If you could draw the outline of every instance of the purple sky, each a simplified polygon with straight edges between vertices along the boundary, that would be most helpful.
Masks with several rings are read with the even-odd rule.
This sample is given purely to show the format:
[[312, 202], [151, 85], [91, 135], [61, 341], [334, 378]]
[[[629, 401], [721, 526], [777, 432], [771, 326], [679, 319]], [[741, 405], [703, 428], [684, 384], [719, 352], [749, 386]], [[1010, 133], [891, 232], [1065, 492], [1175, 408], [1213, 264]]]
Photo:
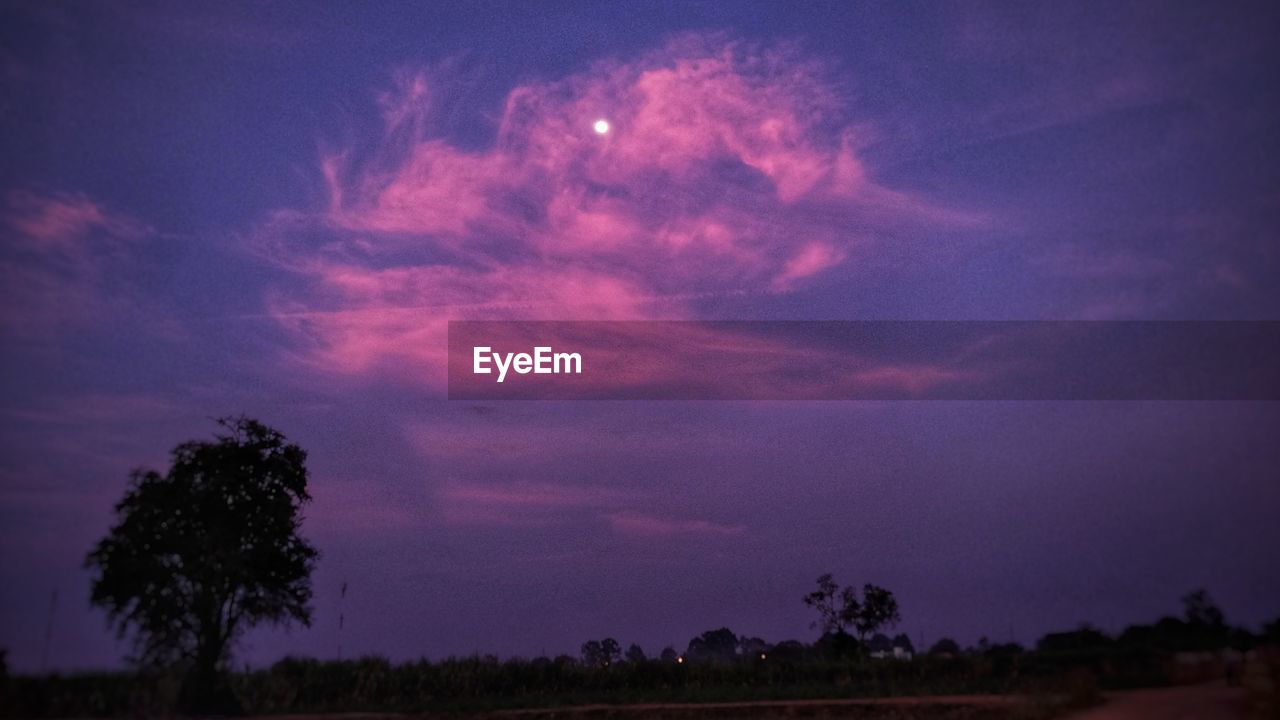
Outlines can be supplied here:
[[[561, 653], [608, 634], [654, 651], [720, 625], [773, 640], [814, 637], [800, 599], [821, 572], [894, 589], [912, 638], [1034, 638], [1088, 620], [1111, 630], [1176, 611], [1180, 594], [1207, 585], [1233, 621], [1252, 625], [1280, 614], [1280, 451], [1275, 403], [1002, 402], [462, 403], [443, 399], [447, 319], [1280, 319], [1278, 277], [1280, 15], [1273, 4], [1041, 4], [679, 4], [335, 5], [3, 4], [0, 23], [0, 643], [19, 670], [41, 667], [51, 593], [59, 592], [47, 664], [61, 668], [116, 666], [124, 650], [88, 604], [83, 555], [106, 529], [133, 466], [162, 466], [173, 444], [212, 433], [211, 417], [244, 412], [277, 427], [311, 452], [313, 503], [304, 529], [320, 549], [313, 628], [250, 634], [239, 657], [259, 665], [289, 653], [319, 656]], [[346, 580], [345, 629], [338, 634], [338, 588]]]

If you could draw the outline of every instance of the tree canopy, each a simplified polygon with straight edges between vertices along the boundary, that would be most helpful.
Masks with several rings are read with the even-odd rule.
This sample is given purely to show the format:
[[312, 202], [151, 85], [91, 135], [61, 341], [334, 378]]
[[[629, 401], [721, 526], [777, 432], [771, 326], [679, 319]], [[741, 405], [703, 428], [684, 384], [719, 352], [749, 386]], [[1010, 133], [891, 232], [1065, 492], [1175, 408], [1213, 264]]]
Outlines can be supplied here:
[[715, 630], [707, 631], [690, 640], [686, 653], [691, 659], [710, 660], [721, 660], [734, 658], [737, 654], [738, 638], [729, 628], [720, 628]]
[[583, 644], [580, 650], [583, 663], [589, 666], [605, 667], [618, 662], [622, 655], [620, 644], [615, 638], [609, 637], [602, 640], [591, 640]]
[[940, 655], [959, 655], [961, 651], [959, 644], [953, 639], [944, 637], [935, 642], [929, 650], [929, 654]]
[[838, 637], [848, 634], [848, 629], [852, 628], [860, 643], [865, 644], [867, 636], [885, 627], [892, 627], [900, 621], [898, 605], [893, 593], [885, 588], [868, 583], [863, 586], [861, 599], [854, 586], [840, 587], [831, 574], [823, 574], [817, 580], [818, 589], [804, 596], [803, 602], [817, 611], [820, 618], [812, 624], [824, 633]]
[[310, 623], [310, 575], [318, 553], [299, 533], [302, 506], [308, 501], [306, 453], [273, 428], [243, 417], [218, 420], [225, 432], [211, 441], [191, 441], [175, 446], [169, 471], [137, 470], [123, 499], [115, 507], [116, 523], [84, 561], [93, 572], [91, 602], [105, 609], [120, 634], [135, 638], [139, 663], [164, 665], [183, 660], [191, 668], [183, 687], [183, 703], [189, 711], [220, 712], [231, 710], [234, 700], [221, 682], [219, 673], [237, 636], [257, 623]]

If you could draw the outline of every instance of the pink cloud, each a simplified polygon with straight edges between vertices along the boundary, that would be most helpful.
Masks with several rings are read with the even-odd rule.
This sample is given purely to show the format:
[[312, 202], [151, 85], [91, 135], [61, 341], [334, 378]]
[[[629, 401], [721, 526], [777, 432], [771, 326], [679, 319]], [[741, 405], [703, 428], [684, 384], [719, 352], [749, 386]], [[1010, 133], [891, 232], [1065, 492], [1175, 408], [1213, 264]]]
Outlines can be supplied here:
[[86, 320], [108, 312], [132, 308], [131, 294], [125, 291], [125, 269], [130, 265], [138, 242], [154, 232], [136, 220], [110, 211], [82, 194], [40, 195], [17, 190], [8, 194], [3, 219], [5, 243], [0, 258], [0, 323], [8, 332], [26, 335], [43, 332], [70, 322]]
[[787, 289], [795, 282], [816, 274], [833, 266], [843, 259], [843, 254], [835, 248], [829, 245], [815, 242], [807, 245], [800, 249], [799, 253], [785, 262], [781, 274], [774, 278], [772, 285], [774, 289]]
[[[441, 386], [445, 319], [641, 319], [690, 317], [692, 298], [758, 292], [785, 292], [838, 267], [867, 236], [846, 229], [900, 221], [948, 222], [946, 213], [901, 193], [878, 186], [858, 154], [865, 129], [847, 120], [848, 109], [827, 68], [789, 46], [761, 47], [714, 37], [690, 35], [629, 61], [601, 62], [576, 75], [514, 87], [502, 107], [491, 147], [464, 149], [433, 133], [433, 115], [448, 104], [447, 82], [425, 73], [399, 72], [393, 88], [379, 96], [386, 134], [371, 152], [352, 147], [325, 154], [320, 163], [329, 201], [314, 213], [280, 213], [258, 230], [255, 249], [307, 280], [306, 290], [281, 290], [269, 298], [269, 311], [301, 341], [294, 359], [318, 368], [354, 376], [385, 372], [432, 388]], [[602, 136], [591, 129], [597, 118], [607, 118], [612, 129]]]
[[442, 518], [449, 525], [516, 526], [536, 526], [563, 522], [573, 517], [590, 518], [605, 510], [618, 507], [630, 499], [626, 493], [606, 487], [522, 481], [489, 483], [464, 482], [453, 478], [437, 490], [436, 498]]
[[911, 395], [920, 396], [937, 387], [960, 381], [976, 379], [981, 376], [971, 371], [963, 371], [943, 367], [919, 364], [908, 364], [904, 365], [881, 365], [862, 370], [851, 371], [846, 377], [847, 384], [857, 391], [865, 392], [886, 391], [903, 391]]
[[98, 205], [82, 196], [42, 197], [23, 192], [14, 192], [9, 195], [9, 224], [23, 237], [37, 241], [66, 247], [94, 227], [112, 224]]
[[307, 508], [307, 524], [324, 532], [366, 536], [373, 531], [392, 531], [421, 528], [431, 520], [420, 503], [405, 502], [403, 496], [383, 484], [370, 482], [368, 478], [357, 479], [321, 476], [316, 478], [312, 491], [313, 501]]
[[[123, 215], [108, 211], [100, 204], [81, 194], [40, 195], [24, 191], [13, 191], [8, 194], [4, 221], [11, 231], [10, 237], [32, 250], [60, 254], [71, 259], [91, 251], [94, 247], [109, 249], [152, 232], [147, 226]], [[94, 236], [97, 231], [101, 231], [101, 237]]]
[[465, 482], [454, 479], [446, 482], [436, 493], [436, 500], [442, 517], [447, 524], [466, 526], [542, 526], [567, 522], [603, 522], [616, 534], [631, 536], [711, 535], [738, 535], [745, 532], [744, 526], [723, 524], [699, 519], [670, 519], [629, 509], [646, 501], [638, 492], [605, 487], [524, 481], [487, 483]]
[[683, 520], [663, 518], [650, 515], [628, 512], [609, 514], [607, 518], [612, 528], [621, 534], [643, 536], [664, 536], [694, 534], [700, 534], [732, 536], [745, 534], [745, 527], [738, 525], [727, 525], [704, 520]]
[[505, 483], [483, 484], [465, 484], [454, 481], [445, 485], [440, 494], [441, 498], [449, 502], [473, 504], [554, 508], [583, 507], [599, 507], [617, 504], [621, 497], [617, 492], [594, 486], [572, 486], [520, 481]]

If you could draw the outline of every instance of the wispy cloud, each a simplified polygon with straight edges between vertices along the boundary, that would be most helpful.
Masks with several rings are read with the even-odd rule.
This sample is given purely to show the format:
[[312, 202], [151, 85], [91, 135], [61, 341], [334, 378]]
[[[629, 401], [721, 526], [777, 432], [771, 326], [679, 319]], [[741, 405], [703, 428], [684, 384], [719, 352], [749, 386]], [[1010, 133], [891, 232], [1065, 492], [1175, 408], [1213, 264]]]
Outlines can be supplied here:
[[694, 520], [666, 518], [643, 514], [626, 512], [607, 515], [612, 528], [621, 534], [644, 536], [663, 536], [697, 534], [732, 536], [745, 534], [745, 526], [720, 524], [706, 520]]
[[9, 192], [3, 217], [5, 243], [0, 248], [0, 296], [3, 300], [0, 322], [7, 332], [25, 335], [54, 330], [66, 324], [133, 308], [137, 295], [130, 290], [131, 269], [141, 243], [156, 234], [150, 227], [128, 216], [111, 210], [83, 194], [42, 195], [23, 191]]
[[638, 509], [652, 504], [652, 499], [639, 491], [595, 485], [557, 483], [544, 481], [468, 482], [452, 479], [443, 484], [436, 495], [442, 517], [447, 524], [457, 526], [522, 526], [533, 527], [567, 523], [603, 523], [614, 533], [625, 536], [716, 535], [738, 535], [746, 531], [744, 526], [719, 523], [703, 519], [669, 517]]
[[617, 508], [630, 499], [627, 493], [606, 487], [533, 481], [491, 482], [481, 483], [452, 479], [445, 482], [436, 493], [442, 519], [451, 526], [537, 526], [590, 518], [611, 508]]
[[[270, 312], [303, 343], [297, 360], [331, 371], [360, 374], [382, 371], [437, 386], [444, 357], [444, 318], [636, 319], [689, 317], [694, 296], [790, 291], [846, 262], [874, 228], [897, 222], [951, 223], [962, 217], [878, 184], [858, 152], [865, 138], [826, 67], [789, 46], [760, 47], [715, 36], [688, 35], [632, 60], [602, 62], [577, 75], [515, 87], [506, 98], [491, 146], [480, 150], [463, 147], [432, 132], [450, 84], [427, 73], [402, 72], [379, 98], [386, 134], [372, 151], [349, 147], [325, 155], [320, 163], [329, 201], [315, 212], [282, 212], [263, 225], [254, 236], [255, 250], [307, 280], [307, 289], [279, 287], [269, 298]], [[600, 117], [611, 123], [607, 135], [592, 131]]]

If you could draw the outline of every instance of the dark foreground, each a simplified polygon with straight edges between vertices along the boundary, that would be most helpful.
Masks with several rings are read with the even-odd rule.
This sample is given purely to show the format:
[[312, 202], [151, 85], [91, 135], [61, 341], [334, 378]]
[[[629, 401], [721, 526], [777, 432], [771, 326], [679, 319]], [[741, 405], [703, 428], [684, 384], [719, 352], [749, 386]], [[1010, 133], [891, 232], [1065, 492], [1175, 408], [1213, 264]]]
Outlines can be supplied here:
[[1081, 713], [1070, 716], [1070, 720], [1231, 720], [1265, 716], [1261, 708], [1254, 707], [1246, 690], [1238, 687], [1228, 687], [1225, 683], [1217, 682], [1195, 686], [1137, 690], [1111, 694], [1104, 704]]
[[[1065, 720], [1244, 720], [1259, 716], [1251, 706], [1245, 690], [1218, 682], [1191, 686], [1136, 690], [1108, 693], [1100, 706], [1072, 712], [1065, 704], [1023, 696], [993, 695], [968, 695], [856, 699], [767, 701], [708, 703], [647, 703], [627, 705], [597, 705], [498, 711], [475, 716], [487, 720], [650, 720], [659, 718], [681, 720], [770, 720], [786, 718], [816, 718], [862, 720], [1024, 720], [1058, 718]], [[405, 720], [416, 716], [395, 714], [321, 714], [313, 715], [261, 716], [255, 720]]]
[[[1019, 696], [985, 695], [959, 695], [955, 696], [794, 700], [704, 703], [644, 703], [624, 705], [586, 705], [532, 709], [503, 710], [471, 716], [472, 720], [649, 720], [657, 718], [684, 720], [726, 720], [740, 718], [771, 720], [775, 718], [843, 718], [873, 720], [928, 718], [932, 720], [989, 720], [1048, 718], [1062, 715], [1062, 709]], [[413, 715], [383, 714], [263, 716], [252, 720], [405, 720]]]

